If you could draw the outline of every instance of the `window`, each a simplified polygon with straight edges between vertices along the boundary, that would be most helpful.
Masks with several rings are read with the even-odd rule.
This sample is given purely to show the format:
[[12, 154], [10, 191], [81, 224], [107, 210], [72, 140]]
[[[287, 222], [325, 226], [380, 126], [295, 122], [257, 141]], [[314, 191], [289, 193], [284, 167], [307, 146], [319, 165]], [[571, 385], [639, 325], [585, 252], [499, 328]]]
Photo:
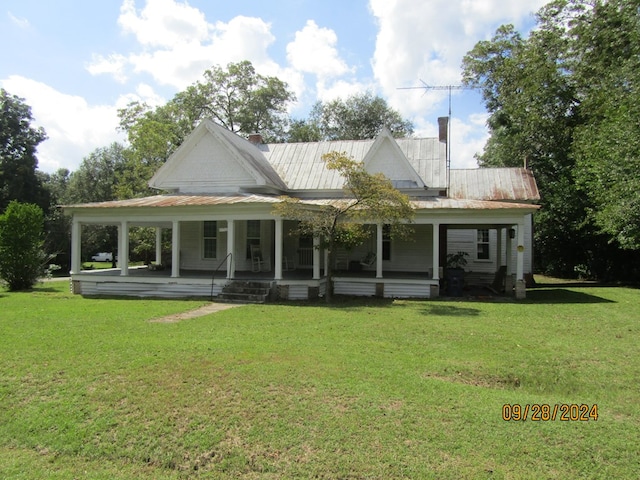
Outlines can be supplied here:
[[217, 255], [217, 221], [204, 221], [203, 224], [203, 243], [204, 249], [203, 254], [203, 258], [208, 259], [215, 259]]
[[490, 258], [489, 229], [477, 229], [477, 260], [489, 260]]
[[386, 223], [383, 227], [382, 251], [382, 260], [391, 260], [391, 226]]
[[246, 248], [246, 259], [251, 259], [251, 245], [260, 245], [260, 228], [261, 224], [260, 220], [248, 220], [247, 223]]

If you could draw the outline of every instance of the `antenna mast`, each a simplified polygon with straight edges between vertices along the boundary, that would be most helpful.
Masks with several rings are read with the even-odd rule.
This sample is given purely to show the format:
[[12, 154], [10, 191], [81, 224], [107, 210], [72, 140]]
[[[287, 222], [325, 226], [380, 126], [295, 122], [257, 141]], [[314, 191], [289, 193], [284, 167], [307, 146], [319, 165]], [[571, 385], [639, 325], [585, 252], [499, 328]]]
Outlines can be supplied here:
[[398, 89], [406, 90], [419, 89], [425, 90], [425, 94], [429, 90], [444, 90], [448, 91], [448, 114], [449, 124], [447, 130], [447, 154], [446, 158], [447, 174], [447, 180], [449, 176], [448, 174], [451, 164], [451, 132], [452, 124], [451, 120], [452, 110], [452, 90], [461, 90], [474, 89], [474, 87], [470, 87], [463, 85], [429, 85], [421, 79], [422, 86], [410, 87], [399, 87]]

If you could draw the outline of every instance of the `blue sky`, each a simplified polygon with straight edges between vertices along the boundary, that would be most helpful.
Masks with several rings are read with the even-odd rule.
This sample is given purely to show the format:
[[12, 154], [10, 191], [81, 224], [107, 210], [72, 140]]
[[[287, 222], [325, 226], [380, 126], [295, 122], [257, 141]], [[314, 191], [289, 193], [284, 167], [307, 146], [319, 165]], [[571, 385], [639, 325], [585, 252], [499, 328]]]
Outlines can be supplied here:
[[[32, 109], [36, 124], [44, 127], [49, 137], [38, 149], [39, 169], [50, 173], [60, 168], [76, 169], [84, 157], [96, 148], [125, 139], [117, 131], [117, 109], [135, 99], [157, 106], [200, 78], [205, 68], [248, 59], [261, 74], [276, 76], [287, 82], [299, 100], [289, 108], [293, 117], [305, 118], [312, 104], [368, 90], [386, 99], [389, 105], [414, 122], [417, 136], [436, 136], [438, 116], [447, 115], [448, 105], [446, 91], [398, 90], [406, 86], [459, 84], [461, 57], [479, 41], [490, 38], [500, 24], [513, 23], [523, 33], [534, 24], [532, 14], [546, 2], [542, 0], [342, 0], [233, 0], [103, 0], [92, 2], [85, 0], [2, 0], [0, 11], [0, 87], [25, 99]], [[486, 114], [477, 92], [455, 92], [452, 99], [452, 166], [467, 169], [475, 166], [474, 153], [481, 151], [486, 139]]]

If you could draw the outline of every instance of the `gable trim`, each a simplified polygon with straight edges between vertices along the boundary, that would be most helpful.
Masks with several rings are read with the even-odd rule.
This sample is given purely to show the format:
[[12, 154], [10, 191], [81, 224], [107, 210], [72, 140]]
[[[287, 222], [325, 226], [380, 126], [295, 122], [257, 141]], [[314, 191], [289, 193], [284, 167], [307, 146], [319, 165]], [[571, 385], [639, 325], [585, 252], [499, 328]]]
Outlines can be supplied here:
[[[279, 191], [286, 191], [286, 185], [268, 162], [260, 150], [241, 137], [230, 131], [223, 132], [224, 127], [217, 125], [213, 120], [206, 119], [201, 122], [162, 166], [158, 170], [148, 183], [151, 188], [167, 190], [179, 190], [183, 183], [171, 181], [172, 173], [179, 169], [181, 164], [202, 139], [209, 135], [214, 139], [229, 156], [255, 183], [246, 185], [236, 185], [240, 188], [269, 188]], [[226, 137], [226, 133], [236, 136], [239, 145], [234, 145], [233, 141]], [[254, 165], [260, 162], [264, 165]], [[249, 150], [255, 148], [255, 152]], [[266, 170], [261, 172], [260, 168]]]
[[[377, 173], [375, 172], [371, 172], [368, 168], [378, 152], [385, 143], [389, 143], [394, 153], [394, 159], [400, 160], [405, 168], [405, 170], [409, 172], [410, 178], [404, 180], [414, 181], [419, 189], [427, 188], [427, 186], [398, 145], [388, 129], [385, 126], [382, 131], [378, 135], [363, 160], [364, 168], [370, 173]], [[399, 186], [393, 185], [400, 189], [407, 188], [406, 186]]]

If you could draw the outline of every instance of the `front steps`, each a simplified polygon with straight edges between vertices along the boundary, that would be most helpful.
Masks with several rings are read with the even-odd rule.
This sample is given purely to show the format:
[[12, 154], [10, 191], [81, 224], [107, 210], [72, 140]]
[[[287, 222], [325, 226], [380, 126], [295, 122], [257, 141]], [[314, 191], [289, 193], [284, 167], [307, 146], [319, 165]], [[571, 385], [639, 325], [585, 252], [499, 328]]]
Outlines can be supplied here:
[[254, 303], [258, 304], [265, 303], [269, 297], [271, 286], [271, 282], [250, 281], [232, 281], [223, 287], [223, 288], [217, 299], [221, 301], [233, 303]]

